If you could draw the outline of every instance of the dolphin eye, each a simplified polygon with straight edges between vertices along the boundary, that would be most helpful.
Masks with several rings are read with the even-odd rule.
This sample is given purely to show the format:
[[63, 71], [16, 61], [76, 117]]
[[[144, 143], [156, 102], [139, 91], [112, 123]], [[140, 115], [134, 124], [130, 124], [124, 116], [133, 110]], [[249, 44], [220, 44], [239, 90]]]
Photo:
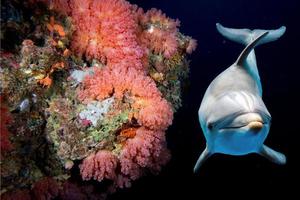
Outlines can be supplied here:
[[208, 129], [210, 129], [210, 131], [213, 127], [213, 123], [208, 123]]

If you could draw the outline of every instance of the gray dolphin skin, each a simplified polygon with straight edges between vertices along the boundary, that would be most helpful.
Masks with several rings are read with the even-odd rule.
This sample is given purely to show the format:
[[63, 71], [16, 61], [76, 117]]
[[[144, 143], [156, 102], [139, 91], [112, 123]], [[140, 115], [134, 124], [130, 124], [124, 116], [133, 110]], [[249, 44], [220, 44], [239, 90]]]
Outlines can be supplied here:
[[213, 80], [207, 89], [200, 106], [198, 113], [199, 121], [206, 140], [206, 147], [199, 157], [193, 171], [197, 172], [206, 159], [215, 153], [221, 153], [231, 155], [245, 155], [251, 153], [257, 153], [278, 164], [286, 164], [286, 157], [281, 153], [277, 152], [263, 144], [270, 130], [271, 116], [262, 99], [262, 88], [258, 71], [254, 49], [258, 45], [274, 41], [281, 37], [287, 29], [283, 26], [275, 30], [263, 30], [257, 29], [252, 31], [248, 29], [239, 29], [227, 28], [218, 23], [216, 25], [218, 31], [227, 39], [246, 45], [245, 48], [234, 63]]

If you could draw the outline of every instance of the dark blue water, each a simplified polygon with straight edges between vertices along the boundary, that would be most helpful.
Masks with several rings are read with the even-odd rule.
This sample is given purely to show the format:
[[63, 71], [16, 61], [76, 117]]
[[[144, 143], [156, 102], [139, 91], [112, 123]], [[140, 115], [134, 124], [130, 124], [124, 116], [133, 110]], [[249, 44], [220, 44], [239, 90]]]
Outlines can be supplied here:
[[[300, 34], [300, 3], [296, 0], [254, 0], [250, 1], [234, 0], [148, 0], [144, 1], [136, 0], [130, 0], [146, 10], [155, 7], [161, 9], [172, 18], [178, 18], [181, 22], [181, 32], [191, 36], [198, 40], [198, 47], [191, 57], [190, 88], [185, 92], [183, 106], [175, 116], [174, 124], [168, 131], [167, 137], [169, 147], [172, 152], [172, 159], [159, 176], [146, 177], [134, 183], [132, 188], [113, 195], [112, 199], [206, 199], [218, 196], [225, 198], [232, 198], [237, 197], [241, 199], [252, 196], [258, 199], [262, 193], [269, 197], [283, 195], [288, 199], [293, 194], [299, 194], [295, 189], [296, 185], [295, 181], [299, 181], [299, 167], [300, 127], [300, 97], [300, 66], [299, 62], [300, 56], [299, 40]], [[242, 50], [243, 46], [224, 39], [215, 29], [215, 22], [219, 22], [228, 27], [273, 29], [278, 28], [284, 24], [287, 28], [285, 35], [277, 41], [260, 46], [256, 50], [257, 61], [264, 91], [263, 98], [272, 116], [272, 124], [270, 133], [265, 143], [274, 149], [284, 153], [287, 157], [287, 165], [279, 166], [255, 154], [241, 157], [237, 157], [217, 154], [211, 157], [200, 170], [198, 175], [193, 174], [192, 170], [199, 155], [205, 146], [205, 141], [198, 121], [197, 112], [205, 90], [213, 78], [234, 62], [237, 57]]]

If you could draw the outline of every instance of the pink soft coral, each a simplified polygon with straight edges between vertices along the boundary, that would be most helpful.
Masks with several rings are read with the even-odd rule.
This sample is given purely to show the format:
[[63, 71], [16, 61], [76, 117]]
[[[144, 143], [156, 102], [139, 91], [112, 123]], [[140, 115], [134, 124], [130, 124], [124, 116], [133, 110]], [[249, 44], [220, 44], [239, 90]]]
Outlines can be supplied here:
[[133, 95], [138, 96], [145, 98], [154, 98], [159, 97], [162, 95], [156, 87], [155, 82], [149, 77], [144, 75], [138, 71], [132, 68], [128, 69], [116, 66], [116, 67], [112, 69], [107, 68], [101, 69], [95, 67], [94, 74], [86, 77], [83, 82], [83, 89], [79, 93], [79, 99], [83, 101], [96, 99], [101, 100], [111, 95], [114, 90], [114, 97], [120, 98], [123, 97], [125, 91], [130, 91]]
[[[116, 98], [122, 99], [126, 93], [130, 93], [133, 100], [132, 107], [139, 111], [136, 116], [141, 127], [138, 128], [132, 139], [128, 139], [123, 146], [119, 157], [114, 157], [109, 151], [100, 151], [96, 154], [92, 154], [84, 160], [80, 167], [82, 176], [84, 180], [96, 179], [100, 181], [104, 178], [113, 179], [117, 187], [129, 187], [131, 181], [140, 177], [143, 173], [145, 167], [154, 172], [159, 171], [162, 165], [166, 164], [170, 157], [170, 155], [166, 147], [165, 136], [165, 131], [172, 122], [173, 116], [172, 110], [168, 102], [162, 97], [153, 80], [133, 68], [124, 68], [116, 67], [112, 69], [106, 67], [101, 69], [97, 68], [94, 69], [94, 75], [86, 77], [83, 83], [83, 90], [79, 90], [79, 98], [83, 101], [98, 100], [102, 100], [112, 95]], [[117, 159], [120, 164], [121, 171], [117, 171]], [[104, 154], [97, 156], [100, 152], [107, 152]], [[104, 172], [110, 176], [104, 176]], [[98, 161], [101, 164], [95, 165]], [[106, 172], [108, 169], [113, 171]]]
[[167, 58], [171, 58], [176, 52], [178, 48], [177, 34], [180, 24], [179, 20], [174, 20], [169, 18], [160, 10], [155, 9], [151, 9], [145, 13], [140, 14], [139, 17], [140, 22], [143, 26], [148, 27], [147, 30], [141, 32], [139, 36], [139, 41], [140, 39], [141, 44], [154, 51], [155, 54], [161, 53]]
[[159, 24], [164, 28], [171, 30], [177, 30], [177, 26], [178, 28], [180, 26], [180, 22], [178, 19], [174, 20], [166, 16], [166, 14], [162, 12], [162, 11], [155, 8], [153, 8], [149, 10], [142, 16], [141, 17], [141, 21], [144, 23], [151, 22], [149, 23], [155, 24]]
[[135, 137], [128, 140], [122, 149], [119, 158], [114, 155], [110, 151], [102, 150], [92, 154], [86, 158], [80, 166], [81, 177], [85, 180], [89, 180], [93, 179], [101, 181], [105, 178], [114, 181], [116, 186], [122, 188], [131, 186], [131, 181], [139, 178], [144, 172], [145, 167], [154, 173], [161, 171], [161, 166], [163, 166], [170, 160], [170, 154], [166, 146], [165, 135], [163, 131], [153, 131], [142, 127], [137, 129]]
[[45, 200], [52, 199], [56, 198], [59, 194], [59, 186], [58, 184], [53, 178], [49, 177], [45, 177], [34, 184], [32, 191], [32, 193], [33, 199], [40, 200]]
[[114, 180], [116, 176], [115, 172], [117, 165], [117, 157], [110, 152], [111, 151], [102, 150], [95, 153], [97, 154], [93, 153], [86, 158], [85, 158], [83, 162], [80, 166], [80, 170], [83, 180], [87, 180], [94, 179], [100, 181], [101, 181], [105, 178], [107, 179]]
[[142, 58], [145, 58], [145, 49], [138, 44], [137, 35], [138, 25], [137, 20], [138, 16], [136, 11], [137, 7], [124, 0], [54, 0], [36, 0], [39, 1], [46, 2], [53, 9], [67, 15], [70, 15], [74, 24], [76, 29], [71, 42], [71, 48], [76, 54], [85, 56], [89, 60], [96, 58], [103, 62], [107, 62], [108, 66], [114, 66], [114, 64], [122, 64], [123, 67], [133, 67], [140, 70], [145, 68], [142, 62]]
[[95, 69], [95, 74], [91, 76], [86, 77], [83, 83], [83, 90], [78, 91], [78, 96], [80, 100], [84, 101], [95, 100], [93, 99], [102, 100], [112, 95], [120, 99], [124, 96], [124, 92], [130, 92], [134, 100], [133, 107], [139, 109], [140, 111], [137, 116], [139, 124], [155, 130], [164, 130], [172, 123], [173, 115], [172, 109], [167, 101], [163, 99], [153, 80], [150, 78], [140, 73], [136, 70], [132, 68], [129, 69], [116, 67], [112, 69], [107, 68], [103, 69]]
[[196, 40], [191, 38], [189, 41], [188, 45], [187, 46], [186, 51], [189, 55], [190, 54], [196, 49], [197, 45], [197, 41]]
[[128, 140], [122, 151], [120, 155], [120, 159], [121, 169], [122, 174], [129, 176], [133, 180], [137, 179], [141, 174], [143, 168], [148, 168], [154, 171], [159, 171], [161, 166], [167, 163], [170, 157], [170, 155], [166, 147], [165, 136], [164, 132], [160, 131], [154, 131], [143, 128], [139, 128], [136, 133], [136, 137]]
[[169, 104], [165, 99], [161, 98], [157, 98], [155, 99], [151, 99], [147, 102], [146, 106], [142, 107], [137, 117], [138, 118], [138, 122], [144, 126], [153, 130], [166, 130], [172, 123], [173, 117], [173, 113], [169, 106]]
[[124, 67], [133, 67], [139, 69], [144, 69], [141, 60], [144, 54], [144, 50], [138, 45], [136, 35], [137, 26], [135, 13], [133, 12], [134, 6], [123, 0], [111, 0], [83, 1], [75, 0], [71, 2], [72, 12], [72, 16], [76, 29], [72, 42], [72, 49], [79, 54], [85, 55], [89, 59], [96, 58], [102, 61], [107, 61], [108, 66], [112, 66], [117, 63], [122, 65]]

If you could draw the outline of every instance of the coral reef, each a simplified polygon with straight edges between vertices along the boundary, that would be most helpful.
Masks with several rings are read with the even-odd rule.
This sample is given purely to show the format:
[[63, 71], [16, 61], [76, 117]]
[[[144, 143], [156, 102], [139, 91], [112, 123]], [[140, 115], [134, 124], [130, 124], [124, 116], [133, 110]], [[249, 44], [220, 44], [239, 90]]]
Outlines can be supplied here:
[[[113, 192], [118, 188], [130, 187], [135, 180], [150, 173], [157, 174], [170, 159], [171, 154], [167, 147], [166, 132], [173, 119], [173, 115], [181, 105], [181, 94], [189, 72], [187, 55], [194, 51], [197, 43], [194, 39], [179, 32], [180, 21], [168, 18], [161, 10], [153, 9], [145, 12], [137, 6], [123, 0], [31, 0], [26, 2], [16, 0], [5, 2], [4, 11], [5, 15], [1, 17], [1, 27], [4, 31], [0, 40], [8, 45], [1, 46], [0, 70], [1, 116], [1, 198], [6, 199], [91, 199], [104, 199], [109, 192]], [[8, 40], [12, 37], [16, 40], [12, 45]], [[10, 32], [16, 31], [16, 35], [8, 36]]]

